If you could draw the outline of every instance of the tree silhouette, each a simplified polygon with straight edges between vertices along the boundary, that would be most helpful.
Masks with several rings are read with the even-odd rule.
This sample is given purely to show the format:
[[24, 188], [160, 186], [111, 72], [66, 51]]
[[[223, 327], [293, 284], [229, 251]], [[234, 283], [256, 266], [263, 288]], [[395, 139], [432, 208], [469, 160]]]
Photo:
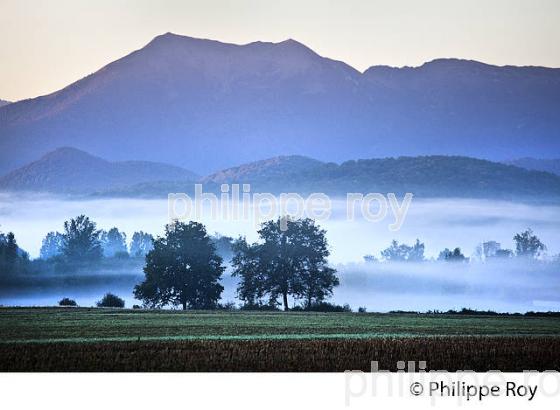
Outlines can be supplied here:
[[400, 244], [395, 240], [392, 241], [390, 246], [381, 252], [382, 257], [387, 261], [396, 262], [417, 262], [424, 261], [424, 255], [425, 245], [417, 239], [414, 245], [410, 246], [405, 244]]
[[438, 260], [451, 262], [465, 262], [467, 259], [462, 253], [460, 248], [457, 247], [452, 251], [447, 248], [446, 248], [441, 252], [440, 253], [438, 257]]
[[146, 256], [146, 264], [144, 268], [145, 280], [134, 288], [134, 293], [136, 298], [143, 301], [146, 306], [153, 307], [159, 307], [167, 305], [180, 305], [184, 309], [208, 309], [215, 308], [220, 297], [223, 287], [219, 282], [225, 269], [222, 265], [222, 258], [217, 255], [215, 248], [203, 225], [196, 222], [185, 223], [175, 222], [166, 226], [164, 236], [157, 238], [154, 242], [154, 247]]
[[95, 304], [99, 307], [105, 307], [124, 308], [125, 306], [125, 301], [121, 298], [111, 293], [106, 293], [101, 300]]
[[233, 243], [232, 249], [234, 253], [232, 260], [233, 271], [232, 276], [239, 277], [240, 281], [237, 288], [237, 294], [239, 299], [245, 302], [246, 308], [256, 308], [261, 307], [264, 303], [263, 299], [266, 294], [266, 279], [265, 271], [262, 266], [260, 246], [256, 244], [252, 245], [248, 244], [245, 238], [240, 238]]
[[0, 273], [14, 274], [25, 273], [29, 263], [29, 258], [28, 254], [19, 248], [16, 241], [15, 236], [12, 232], [5, 234], [0, 233]]
[[327, 266], [328, 248], [324, 230], [316, 226], [312, 219], [293, 220], [280, 218], [276, 221], [269, 221], [262, 224], [258, 232], [261, 242], [250, 245], [243, 239], [237, 241], [234, 246], [235, 255], [233, 259], [234, 275], [241, 277], [238, 289], [238, 296], [248, 304], [260, 304], [265, 294], [269, 299], [269, 304], [275, 304], [278, 298], [282, 299], [284, 310], [288, 310], [288, 297], [303, 298], [307, 306], [321, 302], [332, 294], [333, 288], [339, 284], [335, 270]]
[[64, 223], [64, 231], [62, 243], [62, 254], [68, 262], [75, 263], [89, 263], [98, 261], [102, 256], [102, 250], [99, 238], [100, 231], [96, 230], [96, 224], [83, 214]]
[[533, 232], [530, 228], [517, 234], [513, 238], [516, 244], [516, 255], [522, 257], [531, 257], [533, 258], [539, 255], [540, 252], [546, 250], [546, 247], [540, 240], [537, 236], [533, 234]]

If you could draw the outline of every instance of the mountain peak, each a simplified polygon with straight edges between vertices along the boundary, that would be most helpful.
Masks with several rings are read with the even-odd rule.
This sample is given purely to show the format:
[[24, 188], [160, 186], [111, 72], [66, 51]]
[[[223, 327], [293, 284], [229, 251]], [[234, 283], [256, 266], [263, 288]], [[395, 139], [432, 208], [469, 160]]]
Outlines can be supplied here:
[[68, 146], [64, 146], [47, 153], [41, 157], [38, 161], [51, 161], [53, 160], [58, 161], [72, 159], [72, 160], [89, 161], [96, 161], [107, 162], [101, 158], [97, 157], [86, 152], [82, 150], [72, 147]]
[[275, 44], [280, 45], [294, 47], [299, 47], [304, 48], [310, 50], [307, 46], [300, 42], [291, 38], [289, 38], [287, 39]]

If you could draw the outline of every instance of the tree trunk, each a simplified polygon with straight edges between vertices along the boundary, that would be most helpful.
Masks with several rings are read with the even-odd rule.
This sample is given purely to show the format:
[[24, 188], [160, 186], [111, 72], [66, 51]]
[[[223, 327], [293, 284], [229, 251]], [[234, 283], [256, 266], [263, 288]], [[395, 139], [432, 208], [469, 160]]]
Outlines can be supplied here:
[[187, 310], [187, 303], [188, 302], [184, 301], [182, 303], [182, 308], [183, 310]]
[[288, 303], [288, 296], [286, 291], [284, 294], [283, 292], [283, 297], [284, 311], [288, 311], [289, 310]]

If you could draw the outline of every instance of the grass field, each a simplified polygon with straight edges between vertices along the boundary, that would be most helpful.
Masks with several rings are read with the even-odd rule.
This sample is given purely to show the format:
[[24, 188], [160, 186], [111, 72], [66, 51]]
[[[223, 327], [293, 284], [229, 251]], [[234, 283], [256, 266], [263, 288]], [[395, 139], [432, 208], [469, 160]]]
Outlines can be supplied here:
[[396, 370], [396, 362], [400, 360], [426, 361], [429, 369], [452, 370], [489, 370], [560, 369], [560, 318], [547, 317], [386, 314], [330, 313], [198, 312], [125, 310], [73, 308], [0, 308], [0, 370], [11, 371], [203, 371], [322, 371], [369, 370], [371, 361], [376, 359], [385, 370]]

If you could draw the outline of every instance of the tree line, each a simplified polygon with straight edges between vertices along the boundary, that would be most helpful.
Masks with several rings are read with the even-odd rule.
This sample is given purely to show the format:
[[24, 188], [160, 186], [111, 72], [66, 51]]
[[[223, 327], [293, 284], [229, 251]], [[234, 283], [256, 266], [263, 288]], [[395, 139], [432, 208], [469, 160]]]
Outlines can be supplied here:
[[[185, 223], [177, 221], [167, 225], [163, 235], [156, 238], [143, 232], [137, 232], [133, 235], [129, 253], [144, 258], [144, 280], [134, 288], [134, 296], [147, 307], [179, 306], [185, 309], [212, 309], [217, 307], [223, 290], [221, 279], [226, 268], [222, 255], [230, 253], [233, 276], [239, 277], [237, 295], [248, 309], [275, 309], [280, 305], [288, 311], [290, 299], [301, 303], [302, 308], [309, 309], [323, 304], [332, 294], [339, 281], [335, 270], [328, 266], [329, 251], [325, 230], [319, 228], [312, 219], [266, 221], [258, 231], [259, 241], [250, 244], [243, 236], [234, 241], [227, 237], [209, 236], [204, 225], [196, 222]], [[63, 232], [49, 232], [44, 239], [41, 248], [41, 257], [46, 263], [62, 266], [66, 269], [77, 269], [97, 263], [103, 258], [117, 258], [128, 257], [125, 234], [113, 228], [106, 232], [98, 229], [95, 223], [83, 214], [64, 222]], [[9, 234], [9, 243], [16, 247], [14, 235]]]
[[[514, 235], [513, 239], [515, 246], [515, 250], [507, 249], [503, 249], [500, 243], [493, 241], [484, 242], [477, 246], [475, 251], [474, 258], [478, 260], [505, 259], [515, 257], [529, 259], [535, 259], [543, 255], [547, 248], [529, 227], [524, 231]], [[425, 244], [421, 242], [418, 238], [413, 245], [409, 245], [393, 240], [390, 246], [380, 252], [381, 258], [379, 259], [372, 255], [365, 255], [363, 259], [367, 262], [376, 262], [380, 260], [390, 262], [422, 262], [427, 260], [424, 253], [425, 249]], [[438, 261], [455, 262], [468, 262], [470, 258], [465, 256], [458, 246], [452, 249], [446, 248], [440, 252], [437, 258]]]
[[[97, 225], [84, 214], [64, 222], [62, 232], [49, 232], [42, 242], [40, 261], [67, 269], [76, 269], [98, 263], [102, 258], [123, 259], [134, 257], [142, 261], [144, 278], [133, 290], [135, 297], [150, 309], [168, 306], [179, 306], [183, 309], [213, 309], [218, 307], [224, 289], [220, 281], [225, 270], [224, 256], [230, 259], [233, 277], [238, 278], [237, 297], [243, 302], [246, 309], [277, 309], [278, 305], [288, 311], [291, 299], [296, 304], [292, 308], [316, 310], [327, 307], [327, 302], [340, 282], [335, 269], [328, 265], [330, 252], [325, 232], [310, 219], [280, 219], [264, 222], [258, 231], [258, 240], [250, 244], [243, 236], [235, 240], [228, 237], [210, 236], [203, 224], [195, 222], [184, 223], [177, 221], [165, 226], [164, 234], [156, 238], [142, 231], [135, 232], [128, 247], [125, 233], [113, 228], [107, 231], [97, 229]], [[520, 257], [533, 259], [540, 256], [547, 248], [531, 230], [527, 230], [514, 235], [515, 251], [503, 248], [495, 241], [483, 242], [474, 254], [482, 259]], [[14, 233], [0, 234], [0, 272], [26, 273], [31, 262], [28, 254], [18, 247]], [[410, 246], [393, 240], [390, 246], [380, 252], [381, 260], [391, 262], [425, 262], [425, 245], [418, 240]], [[468, 261], [459, 248], [446, 249], [439, 253], [438, 260], [453, 262]], [[100, 307], [116, 301], [110, 293], [106, 302], [100, 301]], [[379, 261], [372, 255], [364, 257], [369, 262]]]
[[130, 256], [135, 257], [143, 257], [152, 249], [153, 235], [141, 231], [135, 232], [128, 247], [126, 233], [120, 231], [115, 226], [107, 231], [97, 229], [96, 224], [83, 214], [64, 222], [64, 232], [49, 232], [43, 240], [40, 252], [40, 258], [46, 260], [57, 258], [68, 263], [86, 263], [97, 262], [103, 257], [125, 258]]

